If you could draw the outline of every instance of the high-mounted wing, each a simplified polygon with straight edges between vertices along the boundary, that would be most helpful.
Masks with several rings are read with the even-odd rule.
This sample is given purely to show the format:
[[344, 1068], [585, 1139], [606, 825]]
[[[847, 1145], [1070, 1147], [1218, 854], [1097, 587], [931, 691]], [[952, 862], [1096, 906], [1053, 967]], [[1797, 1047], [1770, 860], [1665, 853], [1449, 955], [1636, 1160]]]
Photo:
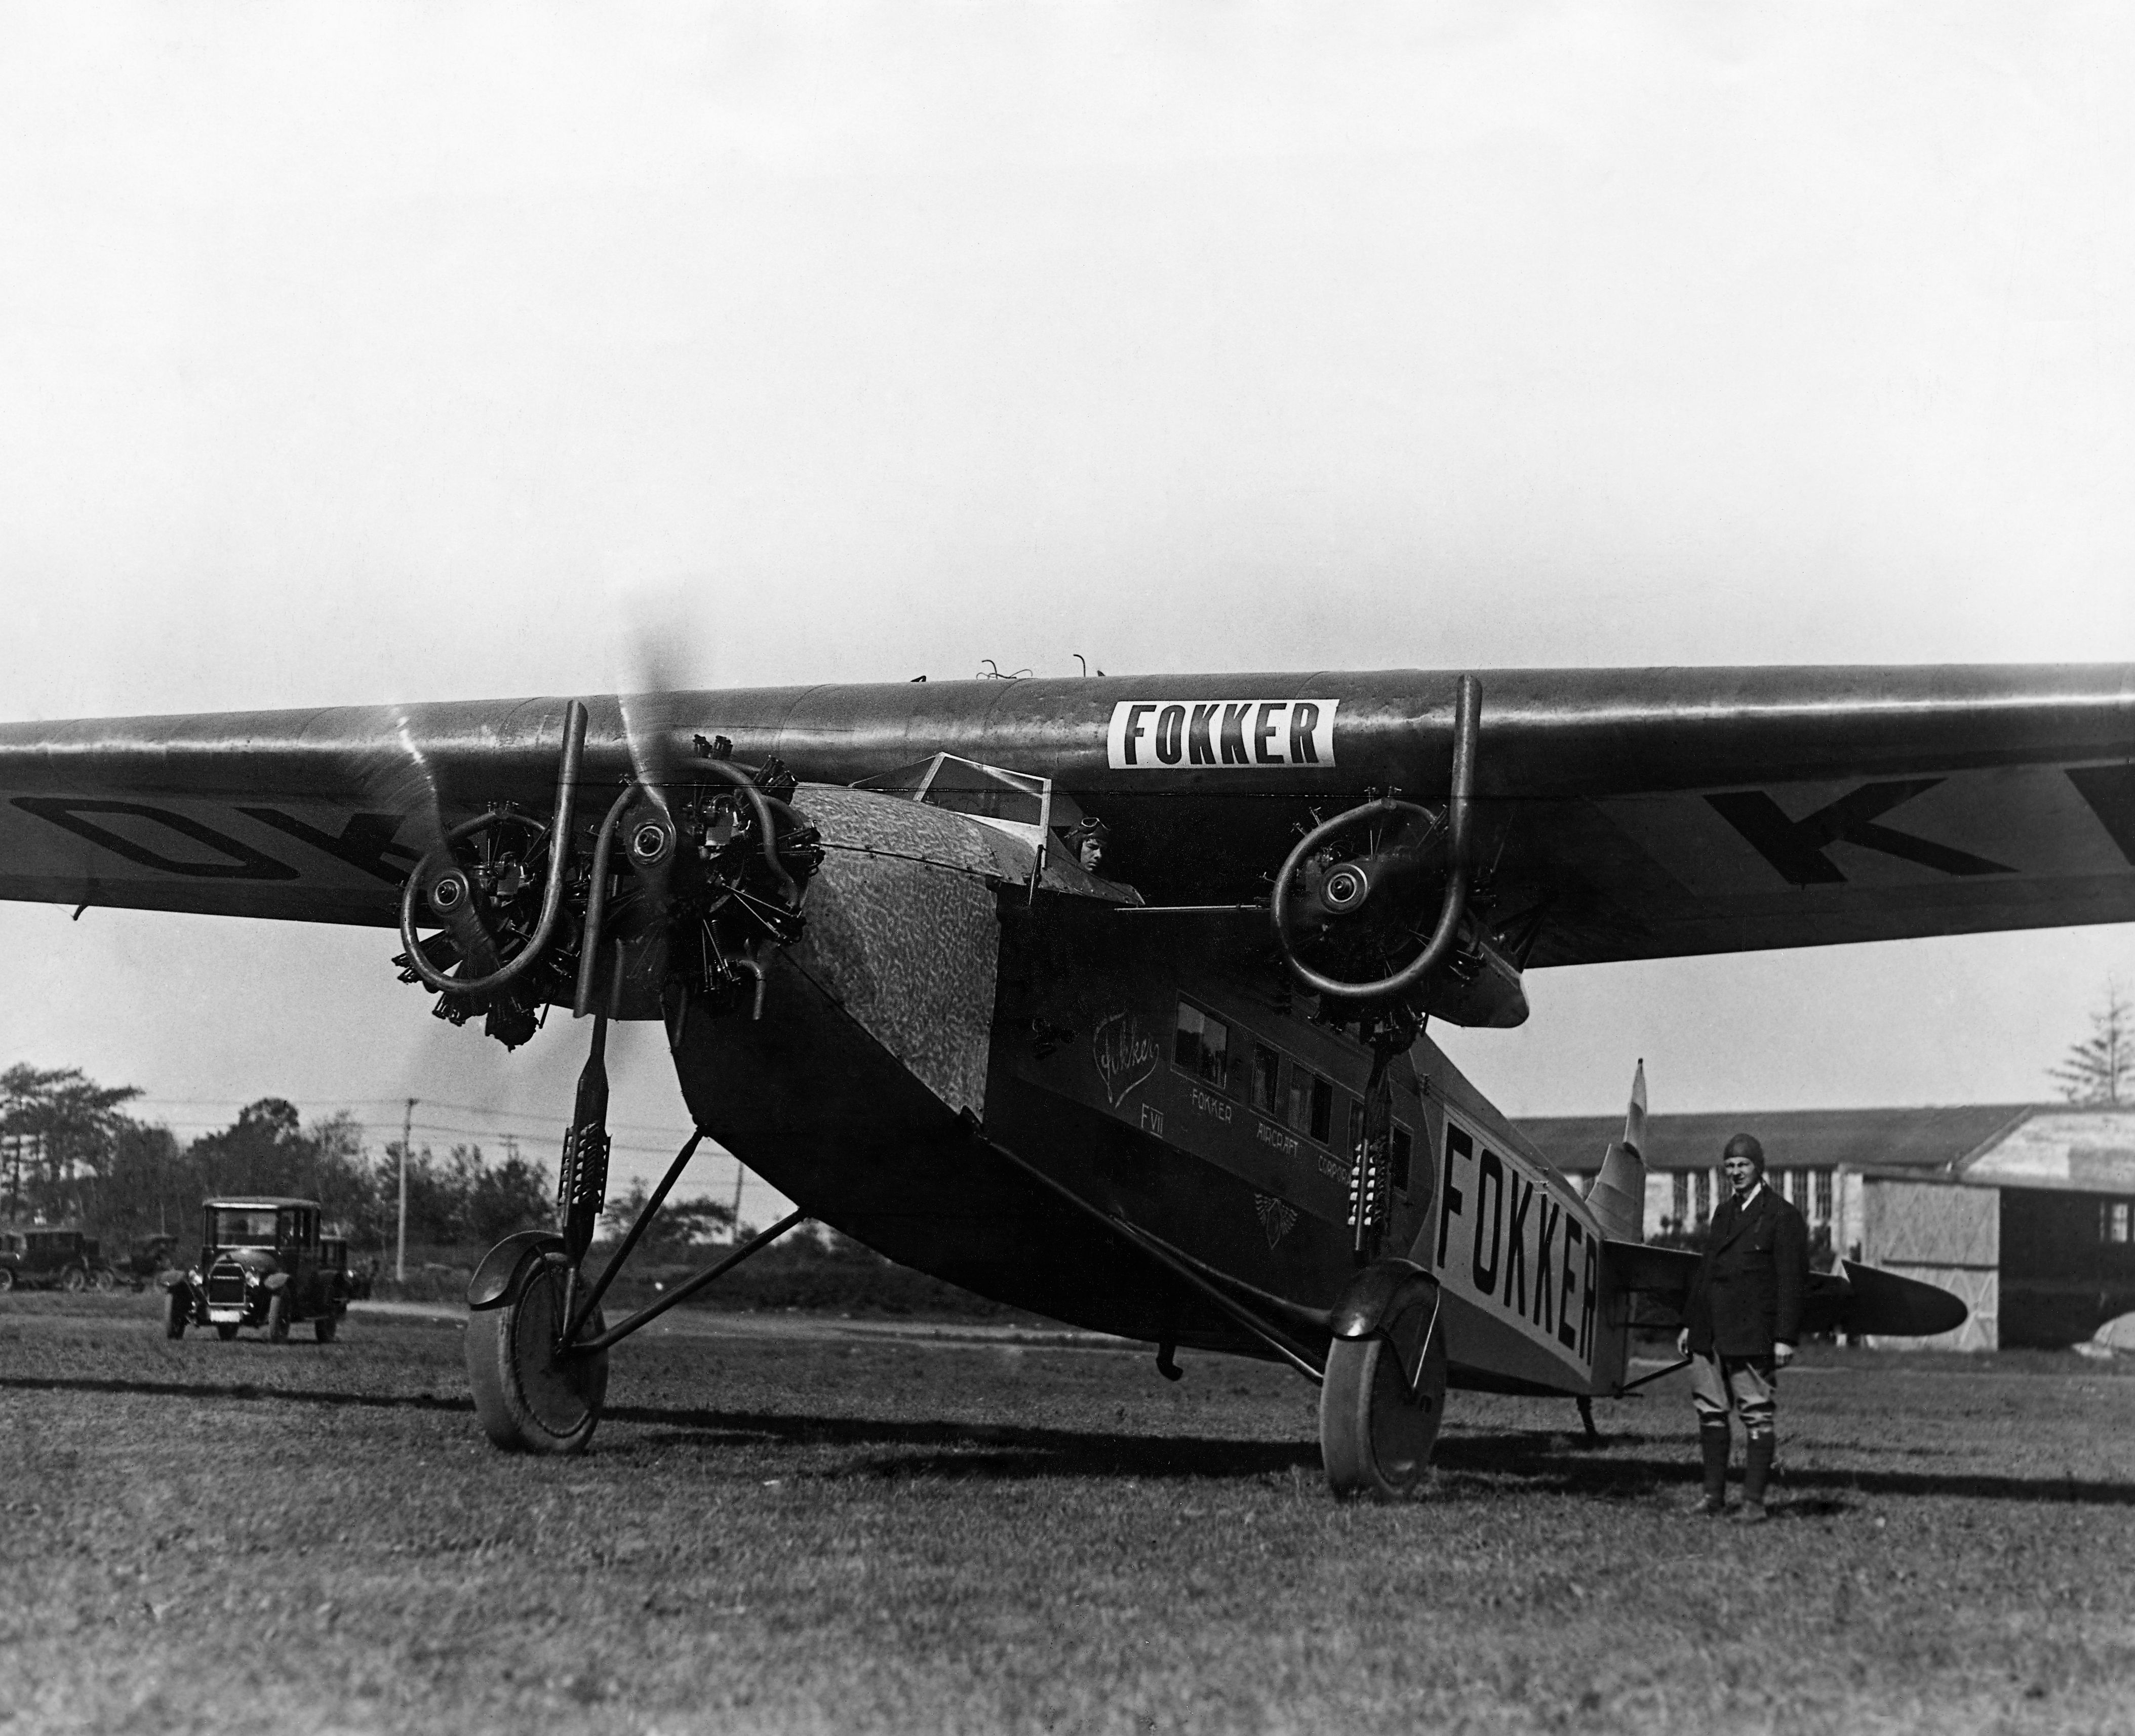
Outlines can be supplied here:
[[[1542, 965], [2135, 919], [2135, 667], [2108, 666], [1480, 671], [1473, 906], [1523, 963]], [[862, 685], [685, 693], [591, 701], [583, 784], [593, 792], [631, 776], [651, 732], [667, 759], [687, 759], [694, 737], [728, 737], [738, 760], [782, 759], [805, 781], [849, 783], [943, 752], [1044, 776], [1111, 828], [1108, 868], [1157, 903], [1254, 903], [1310, 818], [1389, 789], [1428, 804], [1448, 791], [1455, 675], [1396, 671]], [[440, 829], [500, 800], [545, 810], [563, 746], [565, 699], [0, 726], [0, 897], [390, 924], [400, 880]]]

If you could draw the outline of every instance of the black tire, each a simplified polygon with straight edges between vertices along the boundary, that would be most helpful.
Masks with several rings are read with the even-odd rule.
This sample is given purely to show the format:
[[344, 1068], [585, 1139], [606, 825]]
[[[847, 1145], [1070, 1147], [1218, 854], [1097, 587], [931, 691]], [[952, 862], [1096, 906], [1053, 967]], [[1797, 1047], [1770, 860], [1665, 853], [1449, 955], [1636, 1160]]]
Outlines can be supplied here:
[[190, 1322], [191, 1309], [180, 1290], [173, 1289], [167, 1292], [164, 1313], [166, 1337], [173, 1340], [182, 1339]]
[[238, 1336], [239, 1326], [235, 1323], [218, 1323], [215, 1327], [218, 1337], [224, 1342], [232, 1341]]
[[[1421, 1485], [1443, 1415], [1446, 1370], [1443, 1323], [1434, 1318], [1415, 1389], [1408, 1387], [1394, 1343], [1384, 1332], [1363, 1340], [1336, 1340], [1330, 1350], [1321, 1391], [1319, 1417], [1323, 1461], [1330, 1487], [1338, 1496], [1362, 1496], [1387, 1501], [1407, 1498]], [[1426, 1295], [1410, 1306], [1436, 1311], [1436, 1298]]]
[[0, 1294], [4, 1294], [12, 1291], [15, 1285], [15, 1274], [13, 1269], [8, 1267], [0, 1267]]
[[264, 1327], [265, 1336], [269, 1342], [280, 1343], [288, 1342], [290, 1327], [290, 1304], [286, 1293], [277, 1292], [271, 1295]]
[[77, 1265], [67, 1267], [61, 1274], [61, 1287], [63, 1291], [71, 1294], [81, 1293], [87, 1289], [89, 1282], [88, 1275], [84, 1268]]
[[317, 1343], [325, 1344], [333, 1342], [336, 1335], [338, 1322], [336, 1316], [330, 1312], [318, 1317], [314, 1323], [314, 1332]]
[[117, 1274], [109, 1267], [99, 1267], [91, 1274], [90, 1282], [94, 1289], [101, 1293], [116, 1292], [119, 1282]]
[[[571, 1454], [583, 1451], [595, 1431], [606, 1391], [608, 1368], [607, 1351], [560, 1359], [555, 1355], [569, 1267], [562, 1255], [529, 1251], [518, 1271], [518, 1300], [502, 1306], [475, 1311], [470, 1316], [465, 1340], [467, 1369], [478, 1419], [491, 1442], [502, 1448], [545, 1454]], [[597, 1310], [588, 1328], [594, 1333], [604, 1330], [604, 1318]]]

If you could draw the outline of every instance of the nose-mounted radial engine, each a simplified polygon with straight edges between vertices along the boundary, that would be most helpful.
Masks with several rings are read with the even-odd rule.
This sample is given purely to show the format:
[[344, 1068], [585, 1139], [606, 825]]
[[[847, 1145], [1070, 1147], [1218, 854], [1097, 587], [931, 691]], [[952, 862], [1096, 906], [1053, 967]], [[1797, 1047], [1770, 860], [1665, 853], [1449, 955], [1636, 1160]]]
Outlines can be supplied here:
[[753, 768], [734, 762], [726, 739], [695, 737], [695, 758], [627, 781], [588, 835], [575, 809], [588, 714], [570, 704], [552, 815], [546, 824], [505, 803], [448, 829], [407, 879], [400, 907], [401, 978], [438, 992], [437, 1013], [458, 1024], [481, 1013], [487, 1032], [512, 1047], [533, 1035], [545, 1005], [564, 1003], [595, 1017], [559, 1163], [555, 1229], [518, 1231], [490, 1250], [469, 1288], [468, 1362], [478, 1415], [497, 1443], [543, 1452], [574, 1452], [589, 1439], [605, 1389], [608, 1346], [802, 1221], [795, 1212], [705, 1274], [609, 1331], [600, 1299], [703, 1138], [701, 1129], [683, 1148], [598, 1281], [584, 1286], [580, 1269], [605, 1205], [609, 1150], [605, 1041], [611, 1018], [664, 1018], [671, 1047], [680, 1047], [690, 1012], [763, 1011], [767, 952], [800, 937], [805, 892], [824, 858], [819, 833], [792, 802], [796, 780], [777, 760]]
[[546, 822], [506, 802], [450, 827], [407, 878], [400, 906], [401, 979], [436, 991], [438, 1015], [458, 1025], [480, 1013], [487, 1033], [512, 1047], [530, 1037], [547, 1003], [624, 1018], [664, 1017], [675, 1042], [692, 1006], [721, 1011], [744, 1003], [761, 1016], [766, 950], [798, 938], [805, 888], [823, 858], [818, 833], [791, 803], [796, 780], [777, 760], [752, 769], [733, 762], [726, 740], [697, 738], [698, 754], [656, 784], [634, 778], [620, 791], [597, 824], [586, 825], [576, 810], [587, 713], [573, 702], [552, 814]]

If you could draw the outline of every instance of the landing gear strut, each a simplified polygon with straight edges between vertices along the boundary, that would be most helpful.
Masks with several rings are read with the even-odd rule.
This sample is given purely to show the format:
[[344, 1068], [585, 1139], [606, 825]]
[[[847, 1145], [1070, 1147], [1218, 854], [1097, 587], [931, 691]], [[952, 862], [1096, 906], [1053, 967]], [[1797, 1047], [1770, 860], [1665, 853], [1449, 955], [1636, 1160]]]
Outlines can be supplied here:
[[594, 1434], [605, 1398], [610, 1347], [806, 1220], [796, 1211], [610, 1330], [600, 1302], [704, 1136], [700, 1129], [685, 1143], [597, 1282], [587, 1289], [581, 1268], [605, 1201], [609, 1144], [605, 1123], [608, 1095], [604, 1057], [608, 1014], [597, 1018], [590, 1053], [579, 1080], [573, 1124], [566, 1136], [557, 1202], [563, 1232], [521, 1232], [492, 1248], [471, 1282], [466, 1354], [477, 1414], [491, 1441], [501, 1448], [544, 1454], [569, 1454], [583, 1451]]

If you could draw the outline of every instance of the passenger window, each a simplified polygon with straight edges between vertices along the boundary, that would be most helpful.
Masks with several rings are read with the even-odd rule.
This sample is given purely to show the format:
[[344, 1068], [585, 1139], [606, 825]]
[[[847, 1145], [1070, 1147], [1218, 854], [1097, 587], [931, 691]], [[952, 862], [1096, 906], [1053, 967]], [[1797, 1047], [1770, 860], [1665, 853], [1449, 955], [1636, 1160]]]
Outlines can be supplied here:
[[1257, 1042], [1254, 1047], [1251, 1087], [1251, 1103], [1255, 1109], [1272, 1116], [1280, 1110], [1279, 1084], [1280, 1057], [1276, 1052]]
[[1409, 1188], [1411, 1157], [1411, 1138], [1409, 1129], [1396, 1122], [1391, 1133], [1391, 1164], [1392, 1184], [1396, 1189], [1406, 1193]]
[[1331, 1142], [1333, 1090], [1330, 1081], [1314, 1076], [1311, 1083], [1310, 1102], [1310, 1137], [1324, 1145]]
[[1213, 1018], [1204, 1018], [1202, 1040], [1200, 1076], [1205, 1081], [1220, 1090], [1227, 1087], [1227, 1026]]
[[1353, 1159], [1361, 1157], [1363, 1152], [1365, 1115], [1363, 1105], [1353, 1103], [1350, 1105], [1348, 1119], [1348, 1151]]
[[1220, 1090], [1227, 1088], [1228, 1028], [1224, 1023], [1182, 1001], [1179, 1007], [1174, 1060], [1177, 1066]]
[[1198, 1008], [1182, 1001], [1179, 1008], [1174, 1061], [1177, 1066], [1190, 1073], [1198, 1071], [1200, 1038], [1204, 1022], [1203, 1016]]

